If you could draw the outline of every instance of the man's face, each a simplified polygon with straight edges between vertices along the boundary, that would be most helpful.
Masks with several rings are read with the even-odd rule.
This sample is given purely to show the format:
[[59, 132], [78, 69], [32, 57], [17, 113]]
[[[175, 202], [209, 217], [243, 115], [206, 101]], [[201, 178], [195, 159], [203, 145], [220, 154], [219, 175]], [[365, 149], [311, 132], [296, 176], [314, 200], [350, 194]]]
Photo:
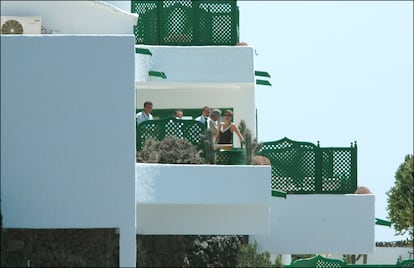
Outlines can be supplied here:
[[219, 114], [213, 114], [212, 113], [211, 118], [213, 121], [218, 121], [219, 119]]
[[203, 111], [203, 116], [208, 117], [210, 116], [210, 108], [205, 108]]
[[152, 111], [152, 105], [150, 104], [146, 104], [144, 108], [144, 112], [147, 114], [150, 114]]

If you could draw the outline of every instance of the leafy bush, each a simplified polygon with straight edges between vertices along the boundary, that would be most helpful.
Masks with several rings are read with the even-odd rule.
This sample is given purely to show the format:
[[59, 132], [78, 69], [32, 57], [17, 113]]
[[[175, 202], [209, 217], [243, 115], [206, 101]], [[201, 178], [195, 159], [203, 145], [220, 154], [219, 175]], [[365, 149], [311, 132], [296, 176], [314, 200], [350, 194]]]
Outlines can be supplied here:
[[237, 267], [237, 260], [241, 245], [246, 242], [243, 236], [230, 235], [226, 236], [188, 235], [137, 235], [137, 267]]
[[192, 253], [188, 254], [189, 263], [191, 267], [234, 267], [237, 265], [238, 257], [239, 252], [242, 245], [242, 236], [229, 235], [225, 236], [197, 236], [193, 243]]
[[197, 148], [188, 141], [183, 139], [180, 139], [176, 137], [171, 136], [165, 138], [161, 141], [159, 141], [152, 139], [147, 140], [143, 148], [140, 152], [137, 152], [137, 162], [150, 163], [158, 163], [181, 164], [200, 164], [204, 163], [204, 159], [200, 155], [201, 152], [197, 150]]
[[203, 150], [202, 155], [205, 159], [206, 163], [210, 164], [214, 164], [216, 163], [215, 158], [215, 150], [214, 146], [215, 142], [214, 141], [215, 137], [213, 132], [211, 129], [207, 129], [202, 135], [202, 144]]

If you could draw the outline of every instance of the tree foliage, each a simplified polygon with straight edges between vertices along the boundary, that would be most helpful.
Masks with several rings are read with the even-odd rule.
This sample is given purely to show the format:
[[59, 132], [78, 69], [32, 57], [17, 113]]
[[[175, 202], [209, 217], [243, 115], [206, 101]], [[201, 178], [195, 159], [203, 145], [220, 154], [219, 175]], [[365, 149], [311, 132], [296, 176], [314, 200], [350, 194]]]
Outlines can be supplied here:
[[388, 205], [387, 209], [389, 218], [393, 224], [397, 234], [404, 234], [408, 231], [411, 236], [411, 240], [413, 237], [413, 230], [414, 222], [413, 205], [414, 183], [414, 168], [413, 155], [407, 155], [404, 162], [400, 165], [395, 175], [395, 182], [393, 187], [387, 192], [388, 200]]
[[242, 245], [238, 259], [238, 267], [272, 267], [272, 263], [270, 259], [270, 255], [269, 252], [265, 252], [259, 253], [258, 250], [257, 242], [255, 240], [253, 244], [246, 244]]

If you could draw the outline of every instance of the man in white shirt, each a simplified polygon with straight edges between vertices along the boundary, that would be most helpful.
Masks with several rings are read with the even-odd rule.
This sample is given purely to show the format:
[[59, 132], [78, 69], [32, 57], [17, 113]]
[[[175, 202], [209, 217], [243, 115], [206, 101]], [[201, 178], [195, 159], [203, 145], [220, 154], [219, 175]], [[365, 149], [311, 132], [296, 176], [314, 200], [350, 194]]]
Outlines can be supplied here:
[[200, 122], [204, 124], [207, 122], [207, 128], [211, 127], [210, 126], [210, 123], [211, 119], [209, 118], [211, 110], [210, 107], [206, 106], [204, 106], [202, 111], [202, 115], [196, 118], [195, 119], [195, 120]]
[[136, 121], [138, 125], [144, 121], [149, 120], [153, 120], [153, 118], [152, 113], [151, 115], [153, 105], [152, 102], [148, 101], [144, 102], [144, 110], [136, 114]]

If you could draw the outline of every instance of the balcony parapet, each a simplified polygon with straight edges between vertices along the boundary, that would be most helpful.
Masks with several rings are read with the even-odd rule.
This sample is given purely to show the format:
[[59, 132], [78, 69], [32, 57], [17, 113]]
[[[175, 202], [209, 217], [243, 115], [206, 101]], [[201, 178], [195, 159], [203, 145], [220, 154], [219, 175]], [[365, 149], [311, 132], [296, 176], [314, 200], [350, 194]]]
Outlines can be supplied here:
[[136, 177], [137, 233], [144, 234], [244, 234], [269, 234], [269, 224], [271, 196], [269, 189], [270, 179], [270, 166], [246, 166], [236, 165], [232, 166], [214, 165], [149, 164], [148, 164], [136, 163]]

